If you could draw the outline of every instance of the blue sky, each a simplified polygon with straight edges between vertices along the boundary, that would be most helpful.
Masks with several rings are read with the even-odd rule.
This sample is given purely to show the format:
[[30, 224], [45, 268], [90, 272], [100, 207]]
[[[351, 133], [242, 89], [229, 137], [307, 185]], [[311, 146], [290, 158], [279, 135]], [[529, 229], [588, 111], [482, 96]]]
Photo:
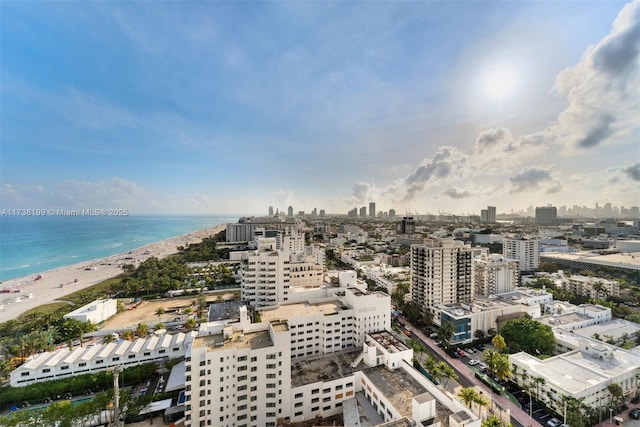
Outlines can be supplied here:
[[0, 113], [2, 208], [126, 208], [135, 213], [264, 213], [269, 205], [284, 209], [291, 203], [296, 211], [316, 208], [337, 214], [375, 201], [380, 209], [462, 212], [477, 212], [488, 205], [498, 205], [498, 213], [534, 205], [640, 205], [640, 85], [639, 80], [640, 2], [579, 2], [310, 2], [171, 2], [2, 2], [1, 7]]

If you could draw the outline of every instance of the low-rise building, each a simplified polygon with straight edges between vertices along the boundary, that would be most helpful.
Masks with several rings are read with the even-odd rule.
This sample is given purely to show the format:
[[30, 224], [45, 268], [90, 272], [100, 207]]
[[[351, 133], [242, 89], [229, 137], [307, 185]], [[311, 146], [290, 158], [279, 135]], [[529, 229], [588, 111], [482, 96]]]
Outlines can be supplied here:
[[184, 357], [197, 332], [155, 335], [130, 341], [123, 340], [106, 344], [99, 344], [83, 347], [79, 347], [72, 350], [65, 348], [50, 352], [41, 353], [30, 356], [26, 362], [10, 373], [10, 385], [16, 387], [29, 385], [39, 382], [69, 377], [77, 375], [108, 370], [116, 366], [125, 367], [147, 363]]
[[88, 322], [90, 321], [97, 324], [105, 321], [117, 313], [117, 299], [99, 299], [101, 300], [96, 300], [63, 316], [64, 319], [75, 319], [82, 322]]

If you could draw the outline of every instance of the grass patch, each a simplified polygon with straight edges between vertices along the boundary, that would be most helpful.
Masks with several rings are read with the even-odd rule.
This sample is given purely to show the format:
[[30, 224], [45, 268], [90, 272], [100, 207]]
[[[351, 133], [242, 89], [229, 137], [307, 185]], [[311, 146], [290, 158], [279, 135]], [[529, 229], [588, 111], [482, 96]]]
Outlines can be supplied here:
[[64, 296], [64, 300], [72, 302], [77, 305], [84, 305], [94, 300], [108, 297], [111, 293], [111, 287], [116, 284], [118, 284], [127, 277], [131, 276], [131, 273], [121, 273], [121, 274], [86, 288], [77, 291], [71, 294]]
[[68, 312], [72, 306], [67, 302], [55, 302], [46, 304], [35, 307], [21, 314], [17, 319], [18, 322], [22, 322], [31, 317], [35, 316], [39, 316], [50, 313], [55, 313], [61, 311]]

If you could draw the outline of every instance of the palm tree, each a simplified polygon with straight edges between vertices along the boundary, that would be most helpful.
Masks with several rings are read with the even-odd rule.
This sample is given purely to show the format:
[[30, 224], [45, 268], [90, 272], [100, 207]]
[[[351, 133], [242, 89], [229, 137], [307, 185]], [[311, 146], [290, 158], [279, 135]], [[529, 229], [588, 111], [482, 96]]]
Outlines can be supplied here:
[[486, 349], [488, 350], [484, 350], [482, 354], [482, 358], [484, 359], [488, 366], [490, 371], [494, 372], [498, 363], [498, 360], [501, 354], [496, 351], [491, 349]]
[[441, 378], [446, 378], [444, 385], [445, 388], [449, 380], [453, 378], [454, 381], [458, 379], [458, 377], [456, 373], [452, 367], [447, 363], [445, 361], [441, 361], [438, 365], [438, 370], [441, 374]]
[[161, 318], [162, 314], [166, 313], [166, 310], [162, 307], [160, 307], [155, 311], [155, 315], [157, 315], [159, 320], [158, 319], [158, 323], [162, 323]]
[[126, 329], [123, 333], [122, 338], [123, 336], [123, 339], [128, 341], [132, 341], [134, 337], [134, 332], [130, 329]]
[[197, 324], [196, 320], [192, 317], [191, 317], [189, 318], [188, 318], [185, 324], [185, 327], [189, 329], [192, 329], [196, 327], [197, 325]]
[[592, 290], [596, 292], [596, 299], [600, 300], [601, 299], [605, 299], [608, 293], [608, 289], [605, 284], [601, 281], [596, 281], [592, 286]]
[[507, 379], [511, 376], [511, 367], [508, 359], [508, 355], [498, 354], [498, 358], [497, 358], [494, 372], [497, 378], [503, 381]]
[[477, 329], [474, 333], [474, 338], [478, 341], [480, 341], [485, 338], [485, 333], [481, 329]]
[[143, 323], [139, 323], [136, 329], [136, 332], [139, 337], [146, 337], [148, 333], [148, 328], [147, 324]]
[[498, 332], [492, 339], [492, 343], [498, 352], [502, 353], [505, 348], [506, 348], [506, 344], [504, 338]]
[[616, 383], [612, 383], [607, 386], [607, 389], [611, 395], [611, 403], [612, 407], [617, 408], [624, 398], [624, 395], [622, 387], [618, 384]]
[[487, 399], [482, 395], [476, 391], [475, 387], [462, 388], [458, 393], [458, 396], [466, 406], [473, 410], [473, 405], [474, 403], [478, 404], [478, 415], [479, 417], [481, 408], [489, 403]]
[[103, 337], [103, 344], [107, 344], [116, 341], [116, 339], [115, 335], [112, 333], [109, 334]]
[[442, 324], [438, 331], [438, 338], [445, 343], [448, 347], [449, 343], [449, 340], [454, 336], [455, 332], [455, 328], [453, 324], [453, 322], [447, 322], [443, 324]]
[[540, 400], [540, 387], [541, 383], [543, 386], [546, 382], [545, 378], [539, 377], [532, 378], [534, 379], [533, 380], [536, 388], [536, 399], [539, 400]]

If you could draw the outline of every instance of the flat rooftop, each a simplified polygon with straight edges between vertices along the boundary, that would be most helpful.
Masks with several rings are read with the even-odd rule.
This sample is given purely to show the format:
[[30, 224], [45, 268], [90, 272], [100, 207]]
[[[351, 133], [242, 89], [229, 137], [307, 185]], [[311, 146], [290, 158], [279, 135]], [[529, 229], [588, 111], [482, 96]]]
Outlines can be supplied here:
[[208, 351], [214, 351], [232, 348], [245, 349], [259, 349], [273, 346], [273, 342], [268, 330], [245, 333], [234, 331], [230, 338], [225, 338], [223, 333], [198, 336], [194, 341], [193, 348], [206, 347]]
[[519, 353], [509, 356], [511, 360], [518, 361], [527, 366], [531, 376], [544, 378], [547, 384], [553, 384], [558, 390], [565, 390], [571, 394], [583, 392], [587, 388], [608, 383], [614, 378], [625, 373], [636, 370], [640, 362], [640, 358], [625, 350], [615, 349], [612, 358], [606, 357], [601, 360], [579, 350], [576, 350], [543, 360], [538, 359], [525, 353]]
[[598, 334], [602, 339], [607, 340], [606, 336], [612, 336], [614, 340], [621, 339], [624, 334], [631, 336], [640, 333], [640, 324], [620, 319], [615, 319], [608, 322], [594, 325], [573, 331], [575, 334], [586, 337], [593, 337], [594, 334]]
[[620, 267], [636, 270], [640, 270], [640, 252], [619, 253], [603, 255], [593, 252], [555, 253], [557, 252], [546, 252], [540, 254], [540, 259], [545, 258], [568, 261], [577, 261], [609, 266]]
[[292, 387], [298, 387], [320, 381], [330, 381], [352, 375], [354, 371], [350, 364], [355, 361], [362, 351], [359, 349], [353, 351], [329, 354], [320, 356], [314, 356], [313, 358], [293, 359], [291, 362], [291, 375]]
[[285, 320], [297, 317], [306, 317], [320, 314], [323, 315], [328, 315], [335, 314], [344, 309], [341, 303], [337, 300], [318, 303], [298, 303], [282, 305], [274, 309], [261, 311], [260, 316], [262, 321], [267, 321], [271, 322]]
[[368, 333], [372, 338], [390, 353], [395, 353], [404, 351], [409, 350], [409, 347], [399, 340], [392, 334], [388, 331], [377, 331], [379, 332]]
[[553, 327], [557, 327], [571, 324], [581, 322], [588, 320], [591, 320], [591, 318], [585, 315], [580, 314], [576, 312], [559, 315], [554, 315], [546, 316], [536, 319], [540, 322]]
[[222, 320], [239, 320], [240, 316], [240, 308], [243, 304], [239, 301], [223, 301], [225, 302], [214, 303], [210, 304], [208, 310], [208, 321], [211, 322]]
[[383, 366], [364, 369], [363, 372], [399, 413], [401, 416], [405, 416], [412, 420], [412, 399], [419, 396], [422, 401], [426, 399], [435, 399], [424, 387], [403, 369], [397, 369], [392, 371]]

